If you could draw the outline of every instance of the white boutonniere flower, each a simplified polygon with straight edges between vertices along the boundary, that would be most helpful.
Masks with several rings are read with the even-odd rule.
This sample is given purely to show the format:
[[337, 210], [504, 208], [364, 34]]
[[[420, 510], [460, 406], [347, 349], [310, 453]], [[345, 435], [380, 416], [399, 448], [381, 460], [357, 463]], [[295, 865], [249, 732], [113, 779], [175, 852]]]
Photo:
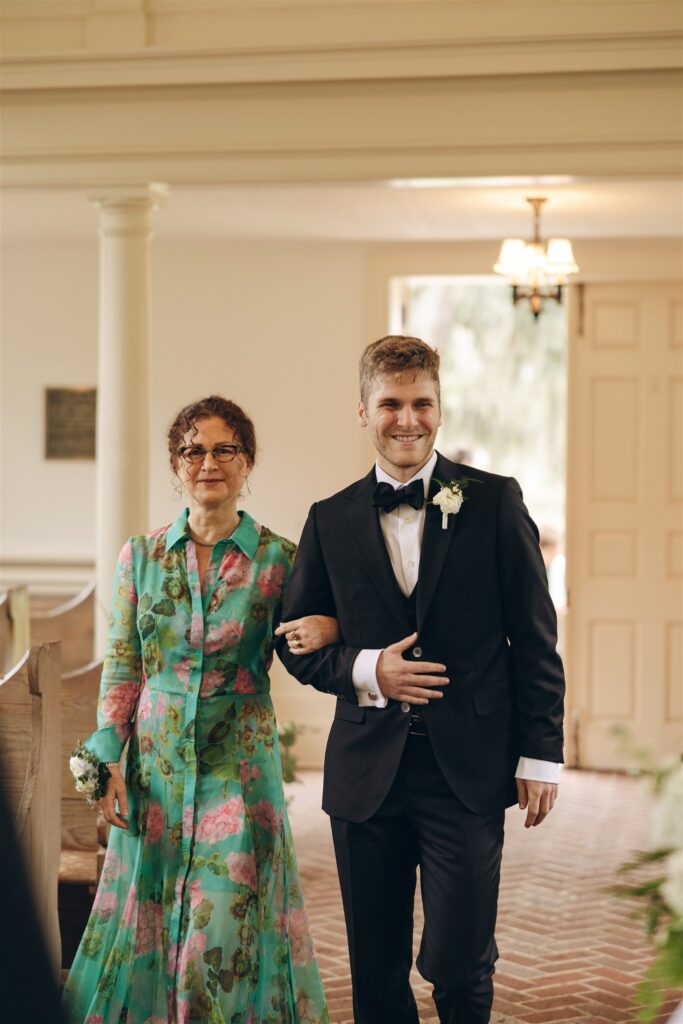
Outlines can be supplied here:
[[442, 509], [442, 529], [448, 529], [448, 516], [458, 514], [464, 501], [467, 500], [464, 494], [464, 490], [470, 482], [480, 483], [480, 481], [465, 477], [458, 480], [451, 480], [445, 483], [437, 479], [436, 482], [440, 485], [440, 489], [430, 503]]

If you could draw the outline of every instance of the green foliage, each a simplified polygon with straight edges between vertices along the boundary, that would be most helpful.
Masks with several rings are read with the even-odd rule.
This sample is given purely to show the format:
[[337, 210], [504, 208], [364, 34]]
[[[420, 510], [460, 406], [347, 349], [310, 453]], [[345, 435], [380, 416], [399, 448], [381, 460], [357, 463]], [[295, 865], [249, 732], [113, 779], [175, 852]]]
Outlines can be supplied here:
[[[667, 903], [664, 894], [670, 860], [676, 849], [670, 845], [638, 853], [619, 868], [620, 876], [631, 876], [628, 881], [611, 886], [607, 891], [634, 904], [634, 916], [643, 919], [646, 935], [655, 942], [657, 957], [635, 992], [639, 1008], [636, 1018], [644, 1024], [649, 1024], [656, 1018], [668, 989], [683, 986], [683, 921]], [[650, 748], [635, 745], [629, 732], [623, 726], [614, 726], [612, 733], [618, 741], [622, 754], [632, 763], [632, 773], [648, 777], [656, 801], [660, 807], [665, 806], [665, 797], [662, 793], [666, 781], [675, 777], [681, 759], [673, 758], [664, 763], [656, 763]]]
[[278, 734], [280, 749], [283, 781], [287, 783], [298, 781], [296, 771], [298, 760], [293, 749], [297, 739], [304, 727], [294, 722], [291, 722], [279, 729]]

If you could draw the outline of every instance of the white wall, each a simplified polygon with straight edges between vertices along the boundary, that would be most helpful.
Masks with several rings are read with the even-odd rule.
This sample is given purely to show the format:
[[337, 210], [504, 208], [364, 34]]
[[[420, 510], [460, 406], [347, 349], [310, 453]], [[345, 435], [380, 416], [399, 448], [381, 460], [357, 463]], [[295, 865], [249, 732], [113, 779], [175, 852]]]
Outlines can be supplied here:
[[0, 281], [0, 428], [2, 440], [0, 455], [0, 558], [21, 560], [92, 559], [94, 552], [94, 462], [44, 459], [45, 393], [46, 386], [94, 386], [97, 381], [97, 237], [91, 243], [17, 242], [3, 244]]
[[[166, 428], [179, 406], [215, 390], [241, 403], [255, 421], [260, 453], [245, 506], [260, 522], [297, 541], [310, 503], [335, 491], [366, 471], [370, 458], [355, 417], [357, 360], [365, 342], [367, 247], [357, 243], [207, 242], [153, 242], [153, 323], [151, 390], [150, 528], [174, 519], [181, 505], [173, 490], [165, 443]], [[94, 463], [43, 460], [44, 387], [97, 383], [97, 242], [69, 244], [8, 241], [3, 251], [1, 348], [2, 407], [0, 559], [74, 560], [94, 558]], [[295, 683], [276, 663], [272, 682], [279, 717], [308, 725], [297, 747], [304, 763], [319, 764], [333, 701]]]

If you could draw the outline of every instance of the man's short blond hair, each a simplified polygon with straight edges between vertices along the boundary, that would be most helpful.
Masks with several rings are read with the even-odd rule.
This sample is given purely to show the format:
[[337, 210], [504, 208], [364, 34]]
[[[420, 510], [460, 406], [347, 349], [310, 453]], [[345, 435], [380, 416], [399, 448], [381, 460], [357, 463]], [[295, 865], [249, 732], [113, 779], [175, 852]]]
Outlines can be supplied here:
[[440, 403], [440, 389], [439, 372], [440, 358], [437, 351], [419, 338], [390, 334], [368, 345], [363, 352], [360, 361], [360, 392], [363, 405], [367, 405], [372, 385], [377, 377], [388, 375], [401, 375], [405, 373], [426, 373], [433, 382]]

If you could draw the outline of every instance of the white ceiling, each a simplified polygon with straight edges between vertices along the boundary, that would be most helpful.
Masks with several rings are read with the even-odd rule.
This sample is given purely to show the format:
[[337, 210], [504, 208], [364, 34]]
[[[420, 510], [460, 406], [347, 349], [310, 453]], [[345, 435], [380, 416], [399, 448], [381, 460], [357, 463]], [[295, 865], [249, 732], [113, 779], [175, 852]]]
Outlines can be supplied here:
[[[676, 237], [683, 234], [683, 187], [680, 180], [583, 181], [556, 179], [502, 179], [294, 186], [174, 187], [157, 216], [155, 234], [158, 239], [201, 237], [213, 239], [275, 239], [373, 241], [459, 241], [530, 235], [532, 221], [525, 195], [548, 196], [542, 224], [543, 237], [598, 238]], [[5, 189], [0, 192], [0, 231], [4, 240], [19, 238], [92, 238], [97, 232], [97, 214], [83, 193], [52, 190]]]

